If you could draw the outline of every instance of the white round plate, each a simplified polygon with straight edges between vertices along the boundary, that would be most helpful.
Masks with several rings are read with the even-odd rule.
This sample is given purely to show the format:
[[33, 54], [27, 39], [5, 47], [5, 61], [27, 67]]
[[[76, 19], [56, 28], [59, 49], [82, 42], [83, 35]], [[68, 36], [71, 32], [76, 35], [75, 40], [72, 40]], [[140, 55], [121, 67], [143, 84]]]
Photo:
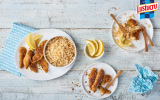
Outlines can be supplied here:
[[[108, 97], [116, 90], [118, 82], [118, 78], [114, 81], [112, 86], [107, 90], [110, 90], [111, 92], [111, 94], [104, 94], [103, 97], [100, 93], [100, 92], [98, 88], [97, 91], [95, 93], [89, 89], [88, 80], [88, 75], [90, 72], [92, 68], [97, 68], [97, 73], [102, 67], [105, 73], [106, 74], [107, 74], [111, 75], [112, 79], [116, 76], [116, 73], [114, 69], [109, 65], [105, 63], [97, 62], [99, 63], [95, 63], [88, 66], [84, 71], [82, 75], [82, 86], [86, 94], [93, 98], [97, 98], [101, 99], [99, 98], [104, 98]], [[107, 84], [107, 83], [103, 86], [104, 88]], [[87, 76], [86, 74], [87, 72]], [[89, 92], [90, 90], [90, 94]]]
[[[146, 31], [148, 35], [150, 38], [151, 40], [153, 36], [153, 27], [151, 22], [150, 19], [140, 19], [140, 15], [135, 13], [137, 12], [136, 11], [132, 11], [132, 10], [130, 11], [125, 11], [119, 14], [116, 18], [119, 23], [121, 22], [122, 23], [129, 19], [129, 18], [126, 17], [131, 16], [131, 14], [135, 14], [134, 15], [135, 18], [132, 19], [134, 19], [140, 24], [138, 25], [142, 24], [146, 29]], [[117, 41], [116, 42], [117, 37], [114, 37], [114, 32], [113, 28], [115, 27], [117, 28], [118, 26], [115, 22], [115, 20], [112, 25], [112, 30], [111, 28], [112, 36], [112, 37], [117, 46], [118, 46], [122, 49], [130, 52], [137, 52], [142, 50], [146, 47], [145, 46], [143, 35], [141, 31], [140, 35], [140, 39], [136, 41], [132, 41], [133, 45], [137, 48], [125, 47], [121, 47]], [[147, 27], [148, 23], [150, 26], [150, 28]]]
[[[17, 47], [15, 54], [15, 59], [16, 65], [19, 71], [25, 76], [30, 79], [37, 80], [48, 80], [57, 78], [63, 75], [70, 70], [74, 63], [69, 66], [62, 68], [58, 68], [54, 67], [49, 64], [48, 73], [46, 73], [42, 70], [38, 70], [38, 73], [35, 73], [25, 69], [26, 68], [19, 68], [19, 53], [18, 51], [20, 47], [26, 47], [27, 50], [29, 50], [29, 48], [26, 41], [27, 37], [27, 36], [23, 39], [22, 40]], [[41, 42], [44, 40], [48, 40], [56, 36], [63, 36], [68, 38], [74, 42], [72, 38], [66, 33], [60, 30], [54, 29], [43, 29], [32, 33], [33, 37], [35, 35], [43, 35]]]

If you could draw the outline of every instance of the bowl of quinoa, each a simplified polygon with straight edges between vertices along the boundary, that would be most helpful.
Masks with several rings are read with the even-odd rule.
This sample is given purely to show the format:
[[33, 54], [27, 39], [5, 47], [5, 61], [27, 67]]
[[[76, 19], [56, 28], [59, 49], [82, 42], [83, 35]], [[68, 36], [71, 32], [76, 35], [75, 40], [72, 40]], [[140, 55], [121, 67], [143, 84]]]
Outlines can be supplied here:
[[76, 47], [73, 41], [63, 36], [58, 36], [51, 38], [46, 44], [44, 48], [44, 56], [47, 62], [51, 65], [55, 67], [61, 67], [59, 68], [65, 67], [70, 65], [75, 62], [77, 52], [76, 51]]

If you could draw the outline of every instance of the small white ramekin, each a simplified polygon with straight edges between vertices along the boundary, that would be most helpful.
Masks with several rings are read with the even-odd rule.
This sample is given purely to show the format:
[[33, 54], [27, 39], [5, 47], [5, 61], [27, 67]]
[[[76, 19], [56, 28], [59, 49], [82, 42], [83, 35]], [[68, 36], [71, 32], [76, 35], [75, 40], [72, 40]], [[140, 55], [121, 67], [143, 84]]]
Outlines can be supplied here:
[[84, 52], [86, 57], [92, 60], [96, 60], [101, 58], [104, 54], [104, 50], [103, 52], [100, 56], [96, 57], [90, 57], [87, 53], [86, 51], [87, 43], [84, 48]]

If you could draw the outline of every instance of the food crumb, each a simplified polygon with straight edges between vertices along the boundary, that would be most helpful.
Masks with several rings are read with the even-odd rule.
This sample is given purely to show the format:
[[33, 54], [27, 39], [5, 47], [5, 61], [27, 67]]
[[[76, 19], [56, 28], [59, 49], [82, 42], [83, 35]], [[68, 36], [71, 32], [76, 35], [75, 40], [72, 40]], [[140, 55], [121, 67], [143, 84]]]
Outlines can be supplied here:
[[116, 27], [113, 27], [114, 32], [116, 29]]
[[73, 85], [73, 82], [72, 83]]
[[121, 17], [118, 18], [121, 19]]
[[73, 85], [77, 86], [79, 85], [75, 84]]
[[86, 70], [86, 72], [86, 77], [88, 74]]
[[125, 17], [127, 18], [131, 18], [131, 16], [127, 16], [129, 17]]
[[91, 91], [87, 91], [90, 93], [91, 93]]
[[134, 14], [129, 15], [131, 16], [125, 17], [128, 18], [135, 18], [134, 15]]
[[84, 82], [87, 83], [87, 81]]
[[131, 47], [132, 49], [135, 48], [136, 48], [133, 44]]
[[133, 13], [132, 15], [131, 13], [131, 17], [135, 18]]
[[150, 28], [150, 24], [148, 24], [147, 27]]
[[74, 88], [71, 89], [74, 90]]
[[126, 13], [123, 14], [126, 15]]

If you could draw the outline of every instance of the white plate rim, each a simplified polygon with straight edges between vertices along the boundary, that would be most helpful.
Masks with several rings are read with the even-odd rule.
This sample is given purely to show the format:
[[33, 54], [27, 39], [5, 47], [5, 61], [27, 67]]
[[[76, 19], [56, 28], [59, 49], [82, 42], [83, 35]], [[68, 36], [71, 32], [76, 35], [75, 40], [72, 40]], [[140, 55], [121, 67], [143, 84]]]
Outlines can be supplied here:
[[[112, 32], [114, 23], [116, 21], [113, 21], [112, 24], [111, 30], [110, 31], [112, 35], [112, 40], [113, 38], [115, 45], [116, 43], [116, 46], [127, 52], [133, 52], [133, 53], [137, 52], [142, 51], [145, 47], [142, 49], [138, 51], [130, 51], [122, 48], [121, 46], [117, 45], [116, 41], [115, 40]], [[124, 11], [119, 14], [115, 17], [116, 19], [122, 14], [128, 12], [134, 12], [132, 11], [137, 12], [134, 10], [127, 10], [125, 11]], [[151, 21], [149, 20], [151, 19], [147, 19], [151, 22], [151, 25], [152, 29], [151, 29], [153, 36], [152, 34], [151, 41], [153, 38], [154, 34], [153, 29], [153, 25]], [[149, 42], [148, 43], [149, 45]]]
[[[55, 79], [60, 77], [67, 73], [72, 67], [74, 65], [77, 58], [77, 52], [75, 56], [76, 57], [74, 62], [73, 60], [73, 63], [69, 66], [68, 67], [68, 68], [65, 73], [62, 74], [58, 76], [53, 78], [43, 79], [38, 79], [30, 78], [24, 75], [23, 72], [20, 71], [19, 69], [20, 69], [18, 64], [17, 66], [16, 59], [16, 52], [18, 52], [19, 48], [18, 48], [20, 44], [27, 36], [27, 34], [19, 43], [16, 48], [16, 50], [14, 56], [15, 64], [19, 72], [24, 76], [29, 79], [34, 80], [42, 81]], [[49, 30], [53, 30], [62, 32], [66, 34], [71, 41], [72, 39], [73, 44], [74, 42], [76, 53], [77, 51], [76, 45], [73, 39], [70, 35], [63, 31], [58, 29], [39, 29], [41, 30], [37, 30], [33, 32], [30, 33], [37, 33], [39, 31]], [[19, 61], [19, 57], [18, 55], [18, 59]], [[66, 36], [65, 35], [65, 37], [66, 37]], [[19, 56], [19, 53], [18, 54]], [[65, 68], [66, 68], [66, 67], [65, 66]]]
[[110, 66], [110, 69], [111, 67], [114, 71], [116, 75], [116, 71], [112, 68], [114, 67], [112, 67], [108, 64], [103, 62], [96, 62], [94, 63], [93, 63], [87, 66], [83, 72], [81, 76], [81, 83], [82, 87], [85, 92], [85, 94], [91, 98], [95, 98], [100, 99], [106, 98], [110, 96], [116, 91], [118, 84], [118, 77], [116, 78], [117, 82], [115, 90], [113, 91], [112, 92], [109, 96], [104, 97], [100, 97], [92, 96], [84, 89], [83, 81], [83, 77], [88, 68], [93, 65], [98, 64], [100, 63], [105, 64], [109, 66]]

